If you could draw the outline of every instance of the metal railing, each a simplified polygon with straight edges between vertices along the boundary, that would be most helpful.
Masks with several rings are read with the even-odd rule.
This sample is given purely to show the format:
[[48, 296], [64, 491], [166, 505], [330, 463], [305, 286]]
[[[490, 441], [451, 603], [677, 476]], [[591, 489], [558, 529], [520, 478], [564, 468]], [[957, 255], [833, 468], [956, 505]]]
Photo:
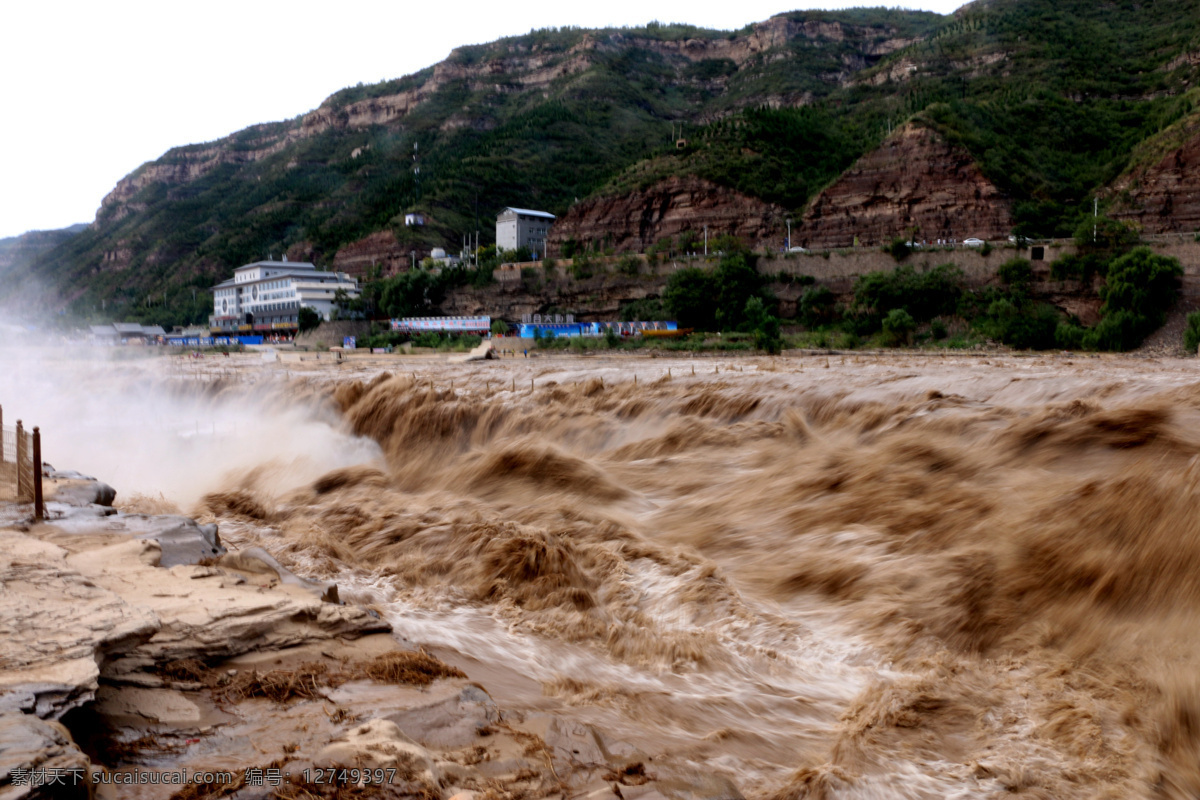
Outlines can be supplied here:
[[25, 429], [22, 421], [18, 420], [15, 426], [3, 425], [3, 410], [0, 406], [0, 468], [0, 479], [11, 489], [18, 503], [33, 503], [36, 520], [44, 520], [43, 484], [40, 429], [36, 426], [30, 432]]

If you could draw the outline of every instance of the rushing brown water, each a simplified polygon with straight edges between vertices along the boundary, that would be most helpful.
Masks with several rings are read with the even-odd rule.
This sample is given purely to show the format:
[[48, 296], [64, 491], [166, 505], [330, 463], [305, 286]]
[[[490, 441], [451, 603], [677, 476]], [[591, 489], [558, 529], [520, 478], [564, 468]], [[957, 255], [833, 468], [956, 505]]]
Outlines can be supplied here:
[[[725, 775], [748, 796], [773, 798], [1091, 797], [1193, 797], [1200, 793], [1200, 483], [1200, 385], [1191, 362], [1047, 358], [832, 358], [767, 360], [563, 359], [453, 366], [411, 362], [393, 374], [365, 367], [359, 375], [293, 374], [269, 385], [272, 408], [290, 403], [379, 446], [294, 489], [250, 459], [200, 506], [232, 538], [262, 542], [302, 572], [338, 579], [346, 596], [376, 605], [402, 635], [459, 665], [513, 711], [575, 718], [653, 757], [655, 764]], [[206, 398], [246, 398], [246, 386], [207, 385]]]

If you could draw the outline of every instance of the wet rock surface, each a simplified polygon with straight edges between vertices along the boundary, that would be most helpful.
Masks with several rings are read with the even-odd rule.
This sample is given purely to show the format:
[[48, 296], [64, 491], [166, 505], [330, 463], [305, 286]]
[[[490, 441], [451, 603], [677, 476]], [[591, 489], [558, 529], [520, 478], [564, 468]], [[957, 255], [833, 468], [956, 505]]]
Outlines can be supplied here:
[[[159, 565], [165, 567], [199, 563], [204, 560], [218, 558], [227, 552], [221, 543], [217, 524], [203, 525], [188, 517], [173, 515], [123, 514], [110, 507], [88, 501], [75, 504], [63, 500], [64, 495], [61, 489], [54, 495], [55, 500], [47, 505], [48, 527], [59, 533], [86, 535], [108, 534], [121, 535], [157, 543], [160, 550]], [[103, 522], [97, 522], [97, 517], [107, 517]]]
[[129, 603], [152, 610], [161, 627], [149, 640], [113, 659], [108, 674], [114, 678], [134, 675], [146, 665], [184, 659], [210, 659], [228, 657], [257, 649], [274, 650], [314, 641], [387, 630], [389, 626], [362, 608], [328, 604], [301, 588], [282, 585], [271, 591], [239, 581], [237, 576], [212, 567], [193, 565], [160, 566], [161, 548], [154, 540], [136, 539], [70, 556], [68, 563], [98, 586], [113, 588]]
[[[78, 506], [93, 504], [108, 507], [112, 506], [116, 496], [116, 491], [110, 486], [102, 482], [76, 478], [69, 478], [66, 482], [55, 487], [53, 499], [64, 504]], [[56, 478], [61, 473], [55, 473]]]
[[474, 744], [490, 725], [499, 721], [501, 717], [497, 703], [479, 686], [467, 686], [456, 696], [425, 706], [405, 710], [387, 717], [417, 741], [428, 746], [453, 747], [463, 747]]
[[18, 712], [1, 712], [0, 717], [0, 796], [7, 800], [39, 800], [43, 798], [70, 800], [88, 798], [90, 794], [88, 783], [92, 765], [89, 759], [78, 747], [67, 730], [61, 724]]
[[98, 686], [101, 660], [149, 639], [161, 627], [155, 615], [127, 604], [119, 595], [92, 582], [67, 563], [67, 553], [59, 547], [16, 532], [0, 531], [0, 639], [6, 644], [0, 658], [0, 710], [25, 712], [54, 720], [74, 708], [91, 700]]

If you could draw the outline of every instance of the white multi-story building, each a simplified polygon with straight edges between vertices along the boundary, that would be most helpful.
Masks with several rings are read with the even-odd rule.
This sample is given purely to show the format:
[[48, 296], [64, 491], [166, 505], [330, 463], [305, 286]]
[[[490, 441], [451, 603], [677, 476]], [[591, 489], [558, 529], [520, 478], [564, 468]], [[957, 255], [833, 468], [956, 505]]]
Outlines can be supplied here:
[[214, 331], [251, 330], [260, 331], [297, 329], [299, 309], [305, 307], [313, 309], [325, 320], [329, 319], [339, 291], [344, 292], [347, 299], [359, 298], [360, 291], [356, 281], [345, 273], [319, 271], [312, 263], [281, 261], [259, 261], [239, 267], [234, 271], [234, 277], [219, 284], [212, 289], [214, 297], [214, 311], [211, 324]]
[[555, 216], [546, 212], [516, 208], [506, 208], [498, 215], [496, 223], [496, 245], [499, 250], [514, 250], [524, 247], [530, 250], [536, 256], [545, 254], [545, 244]]

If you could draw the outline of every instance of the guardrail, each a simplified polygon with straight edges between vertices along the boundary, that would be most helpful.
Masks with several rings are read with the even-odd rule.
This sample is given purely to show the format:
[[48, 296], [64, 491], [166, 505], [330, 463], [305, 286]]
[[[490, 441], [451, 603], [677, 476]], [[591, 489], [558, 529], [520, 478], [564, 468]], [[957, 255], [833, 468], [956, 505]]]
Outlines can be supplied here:
[[44, 520], [44, 509], [40, 428], [35, 427], [30, 431], [25, 430], [22, 420], [17, 420], [15, 427], [3, 425], [3, 410], [0, 406], [0, 481], [12, 489], [17, 503], [33, 503], [35, 520]]

